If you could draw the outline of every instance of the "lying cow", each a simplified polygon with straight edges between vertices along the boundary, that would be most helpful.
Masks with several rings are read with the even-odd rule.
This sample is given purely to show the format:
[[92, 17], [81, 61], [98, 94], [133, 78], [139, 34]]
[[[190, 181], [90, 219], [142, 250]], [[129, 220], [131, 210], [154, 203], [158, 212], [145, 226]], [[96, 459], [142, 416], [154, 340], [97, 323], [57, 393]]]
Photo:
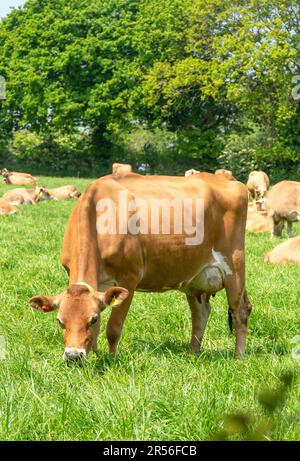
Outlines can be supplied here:
[[[209, 302], [212, 295], [225, 288], [229, 307], [229, 323], [235, 327], [236, 341], [235, 356], [240, 359], [245, 349], [248, 319], [251, 309], [245, 287], [245, 265], [244, 244], [248, 197], [246, 187], [237, 181], [220, 181], [214, 174], [202, 173], [189, 178], [179, 177], [130, 175], [119, 177], [112, 175], [103, 177], [92, 183], [77, 203], [71, 215], [65, 233], [61, 260], [69, 276], [69, 285], [66, 291], [56, 296], [36, 296], [30, 299], [30, 306], [45, 313], [58, 309], [57, 319], [64, 331], [65, 349], [63, 359], [70, 360], [86, 357], [89, 351], [96, 348], [101, 312], [110, 305], [112, 309], [107, 326], [107, 336], [110, 354], [115, 354], [125, 319], [135, 291], [162, 292], [169, 290], [179, 290], [185, 293], [192, 313], [192, 333], [190, 347], [193, 352], [199, 351], [211, 308]], [[175, 209], [168, 220], [168, 206]], [[191, 229], [191, 217], [196, 225]], [[151, 213], [151, 226], [147, 220]]]
[[247, 188], [250, 194], [255, 201], [264, 198], [269, 188], [270, 184], [268, 175], [265, 172], [261, 171], [254, 171], [249, 174], [249, 175], [247, 183]]
[[274, 186], [269, 193], [266, 203], [266, 209], [270, 227], [271, 237], [275, 236], [281, 236], [284, 227], [284, 223], [287, 222], [287, 233], [290, 238], [292, 235], [292, 223], [295, 222], [300, 221], [300, 182], [292, 181], [281, 181]]
[[24, 173], [10, 172], [6, 169], [3, 169], [1, 172], [3, 179], [6, 184], [19, 185], [35, 185], [36, 183], [36, 179], [32, 176], [30, 174]]
[[18, 213], [18, 209], [14, 206], [12, 205], [4, 199], [2, 198], [0, 198], [0, 215], [12, 215]]
[[4, 175], [2, 174], [14, 175], [18, 175], [20, 176], [32, 178], [32, 175], [28, 173], [20, 172], [11, 172], [7, 169], [5, 168], [1, 170], [1, 174]]
[[185, 177], [191, 176], [197, 174], [201, 173], [200, 172], [200, 171], [193, 169], [189, 169], [191, 170], [187, 170], [185, 173]]
[[236, 180], [232, 173], [232, 171], [224, 169], [218, 169], [215, 171], [215, 175], [222, 175], [228, 179], [231, 180]]
[[300, 236], [295, 237], [289, 240], [285, 241], [277, 246], [271, 251], [265, 254], [264, 259], [264, 263], [280, 264], [291, 263], [300, 263]]
[[4, 194], [3, 198], [12, 205], [34, 205], [40, 201], [47, 200], [51, 200], [51, 197], [47, 191], [44, 187], [36, 187], [35, 189], [31, 189], [21, 188], [13, 189]]
[[132, 167], [130, 164], [126, 164], [114, 163], [112, 166], [112, 174], [117, 175], [124, 175], [132, 172]]
[[247, 219], [246, 226], [246, 230], [250, 232], [268, 232], [269, 230], [269, 226], [267, 217], [266, 212], [258, 212], [255, 207], [254, 204], [249, 204], [248, 207]]
[[69, 185], [65, 186], [59, 187], [58, 188], [48, 189], [50, 188], [45, 189], [53, 200], [64, 200], [72, 198], [79, 198], [81, 195], [81, 193], [75, 186]]

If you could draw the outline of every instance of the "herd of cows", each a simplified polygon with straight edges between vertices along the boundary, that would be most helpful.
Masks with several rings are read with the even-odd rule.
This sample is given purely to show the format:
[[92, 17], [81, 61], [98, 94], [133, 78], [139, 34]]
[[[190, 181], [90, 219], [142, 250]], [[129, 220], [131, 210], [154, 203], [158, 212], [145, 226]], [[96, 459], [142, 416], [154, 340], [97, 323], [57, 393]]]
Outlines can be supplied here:
[[[253, 171], [249, 175], [246, 185], [250, 196], [255, 200], [248, 204], [248, 208], [246, 226], [246, 230], [252, 232], [271, 232], [271, 239], [275, 236], [281, 237], [286, 222], [288, 237], [292, 237], [292, 228], [293, 222], [300, 221], [300, 182], [284, 180], [276, 184], [270, 189], [270, 183], [268, 175], [262, 171]], [[264, 261], [276, 264], [287, 263], [291, 262], [300, 263], [300, 235], [281, 244], [265, 255]], [[235, 180], [230, 170], [216, 170], [215, 175], [223, 174], [230, 180]], [[196, 170], [189, 170], [184, 174], [188, 176], [201, 173]]]
[[[70, 216], [64, 236], [61, 261], [69, 277], [69, 285], [63, 293], [52, 296], [34, 296], [30, 301], [30, 306], [42, 312], [58, 311], [57, 319], [63, 330], [65, 347], [63, 357], [65, 361], [83, 359], [92, 350], [96, 350], [99, 331], [101, 312], [108, 307], [112, 307], [106, 330], [110, 354], [116, 353], [122, 329], [135, 291], [162, 292], [169, 290], [178, 290], [185, 293], [191, 312], [192, 328], [190, 348], [193, 353], [199, 351], [211, 308], [210, 300], [218, 291], [225, 289], [228, 302], [228, 313], [229, 327], [234, 329], [236, 338], [235, 356], [240, 359], [245, 351], [248, 320], [252, 307], [245, 287], [245, 230], [256, 232], [270, 231], [272, 237], [281, 235], [286, 221], [289, 238], [292, 232], [292, 223], [300, 220], [300, 182], [283, 181], [270, 188], [268, 176], [262, 171], [250, 172], [246, 188], [227, 170], [217, 170], [214, 174], [188, 170], [183, 177], [157, 176], [134, 174], [130, 165], [114, 164], [112, 174], [100, 178], [92, 183], [82, 195], [73, 185], [50, 190], [40, 186], [33, 189], [21, 188], [10, 190], [0, 200], [1, 214], [15, 213], [15, 205], [36, 203], [41, 200], [79, 198]], [[203, 239], [200, 245], [187, 245], [185, 236], [179, 233], [145, 232], [133, 235], [127, 232], [97, 232], [98, 204], [104, 198], [115, 203], [119, 213], [119, 220], [132, 218], [132, 210], [119, 210], [118, 197], [125, 191], [134, 202], [152, 203], [156, 200], [203, 200]], [[265, 262], [277, 263], [300, 262], [300, 236], [287, 240], [265, 256]], [[32, 175], [1, 170], [6, 184], [27, 185], [37, 185]], [[255, 200], [248, 205], [248, 194]], [[192, 209], [193, 219], [197, 220], [196, 211]]]
[[18, 188], [10, 190], [0, 198], [0, 215], [6, 214], [10, 215], [19, 212], [15, 205], [36, 205], [39, 201], [50, 200], [64, 200], [70, 198], [79, 198], [81, 194], [79, 190], [75, 186], [69, 185], [52, 189], [48, 189], [42, 186], [37, 186], [37, 180], [29, 173], [10, 172], [6, 169], [1, 170], [1, 171], [4, 183], [9, 185], [36, 186], [34, 189], [24, 188]]

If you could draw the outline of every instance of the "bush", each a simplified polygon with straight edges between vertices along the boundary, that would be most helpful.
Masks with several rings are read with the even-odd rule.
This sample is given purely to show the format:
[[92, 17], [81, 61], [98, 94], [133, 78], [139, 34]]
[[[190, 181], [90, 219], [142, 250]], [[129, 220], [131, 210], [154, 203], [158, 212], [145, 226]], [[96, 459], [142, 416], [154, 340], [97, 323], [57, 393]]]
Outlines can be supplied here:
[[219, 166], [225, 168], [232, 170], [237, 179], [246, 182], [249, 172], [256, 169], [260, 169], [264, 171], [270, 176], [271, 182], [275, 183], [283, 179], [299, 179], [300, 153], [278, 141], [274, 141], [268, 134], [263, 132], [256, 126], [252, 126], [248, 132], [233, 133], [227, 136], [224, 147], [218, 157]]

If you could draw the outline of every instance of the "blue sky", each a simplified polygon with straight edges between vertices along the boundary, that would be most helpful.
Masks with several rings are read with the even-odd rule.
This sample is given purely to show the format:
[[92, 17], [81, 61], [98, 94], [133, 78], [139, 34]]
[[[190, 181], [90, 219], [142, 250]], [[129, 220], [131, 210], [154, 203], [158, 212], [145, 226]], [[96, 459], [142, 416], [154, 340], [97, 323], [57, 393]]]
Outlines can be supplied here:
[[0, 18], [2, 18], [6, 16], [10, 11], [10, 7], [15, 7], [20, 6], [24, 4], [26, 0], [0, 0]]

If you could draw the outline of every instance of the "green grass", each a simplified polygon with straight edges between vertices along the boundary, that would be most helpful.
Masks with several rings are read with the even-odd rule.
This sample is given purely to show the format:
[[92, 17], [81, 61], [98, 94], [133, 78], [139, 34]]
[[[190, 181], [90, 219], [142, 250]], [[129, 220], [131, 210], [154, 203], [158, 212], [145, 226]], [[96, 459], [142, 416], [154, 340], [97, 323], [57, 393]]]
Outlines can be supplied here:
[[[66, 288], [67, 277], [60, 263], [60, 250], [66, 222], [75, 202], [43, 202], [35, 207], [23, 206], [17, 216], [0, 217], [1, 248], [0, 255], [0, 334], [5, 338], [7, 351], [5, 359], [0, 361], [0, 440], [187, 440], [206, 440], [221, 429], [222, 415], [248, 410], [258, 416], [264, 414], [256, 398], [260, 389], [277, 387], [281, 371], [292, 368], [296, 371], [300, 362], [292, 359], [290, 339], [300, 333], [299, 298], [299, 265], [274, 266], [263, 264], [263, 253], [276, 245], [279, 241], [270, 241], [268, 235], [247, 235], [247, 259], [248, 291], [253, 307], [248, 338], [247, 354], [243, 361], [233, 360], [234, 338], [228, 334], [227, 319], [227, 306], [223, 292], [218, 294], [212, 302], [213, 307], [201, 354], [195, 357], [187, 353], [190, 334], [190, 314], [184, 295], [174, 292], [163, 294], [136, 294], [125, 325], [117, 357], [109, 359], [104, 331], [109, 312], [103, 312], [98, 355], [91, 354], [85, 366], [66, 366], [62, 360], [63, 344], [62, 333], [56, 321], [55, 313], [43, 315], [28, 308], [28, 299], [35, 294], [57, 294]], [[279, 411], [276, 428], [267, 435], [276, 440], [296, 440], [300, 438], [299, 413], [300, 384], [296, 383], [285, 407]], [[83, 190], [90, 181], [76, 179], [40, 178], [40, 183], [50, 187], [71, 183]], [[0, 195], [9, 188], [3, 184], [0, 188]]]

